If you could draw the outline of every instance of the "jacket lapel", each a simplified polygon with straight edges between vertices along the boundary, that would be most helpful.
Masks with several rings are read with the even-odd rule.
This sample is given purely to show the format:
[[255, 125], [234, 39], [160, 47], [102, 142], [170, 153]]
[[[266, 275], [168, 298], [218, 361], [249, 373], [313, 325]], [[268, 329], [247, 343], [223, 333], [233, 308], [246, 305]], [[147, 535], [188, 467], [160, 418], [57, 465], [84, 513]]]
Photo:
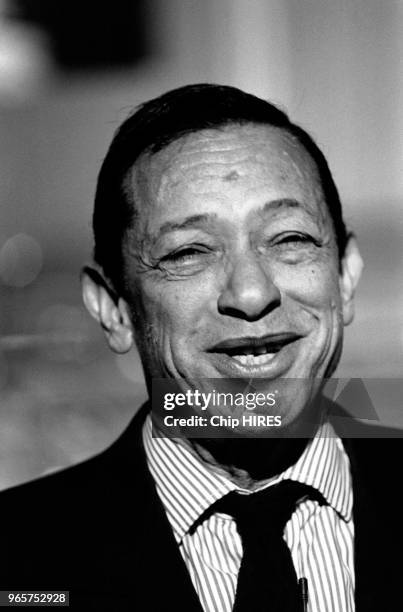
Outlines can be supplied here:
[[120, 454], [119, 464], [127, 466], [127, 476], [123, 480], [122, 485], [129, 488], [131, 479], [133, 483], [133, 489], [136, 493], [136, 502], [133, 506], [134, 516], [130, 527], [135, 530], [133, 539], [134, 549], [134, 565], [136, 569], [136, 583], [140, 585], [143, 599], [148, 605], [148, 609], [154, 612], [181, 608], [189, 612], [202, 612], [202, 608], [165, 512], [155, 487], [154, 481], [148, 469], [142, 441], [142, 426], [147, 410], [145, 405], [118, 442]]
[[[362, 462], [368, 463], [366, 453], [376, 454], [377, 443], [380, 440], [343, 440], [343, 441], [350, 458], [353, 483], [353, 504], [355, 568], [356, 587], [355, 588], [356, 612], [377, 612], [388, 608], [388, 601], [393, 601], [393, 592], [394, 586], [388, 567], [392, 557], [386, 548], [392, 544], [385, 536], [385, 523], [380, 511], [380, 505], [388, 502], [383, 497], [379, 500], [379, 494], [374, 493], [374, 483], [369, 482]], [[365, 448], [365, 454], [361, 450]]]

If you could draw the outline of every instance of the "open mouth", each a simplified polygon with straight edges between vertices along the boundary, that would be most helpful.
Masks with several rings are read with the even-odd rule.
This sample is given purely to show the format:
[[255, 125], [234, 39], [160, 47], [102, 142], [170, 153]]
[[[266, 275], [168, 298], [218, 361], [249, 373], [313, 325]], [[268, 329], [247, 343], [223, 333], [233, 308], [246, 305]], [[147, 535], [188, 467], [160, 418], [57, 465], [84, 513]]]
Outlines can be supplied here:
[[208, 351], [211, 352], [226, 355], [243, 366], [252, 367], [265, 365], [271, 362], [282, 349], [289, 344], [301, 338], [298, 334], [288, 332], [285, 333], [270, 335], [262, 337], [246, 337], [229, 339], [217, 344]]
[[270, 347], [266, 345], [259, 347], [245, 347], [242, 351], [240, 348], [229, 350], [224, 352], [243, 365], [249, 366], [265, 364], [272, 360], [281, 347]]

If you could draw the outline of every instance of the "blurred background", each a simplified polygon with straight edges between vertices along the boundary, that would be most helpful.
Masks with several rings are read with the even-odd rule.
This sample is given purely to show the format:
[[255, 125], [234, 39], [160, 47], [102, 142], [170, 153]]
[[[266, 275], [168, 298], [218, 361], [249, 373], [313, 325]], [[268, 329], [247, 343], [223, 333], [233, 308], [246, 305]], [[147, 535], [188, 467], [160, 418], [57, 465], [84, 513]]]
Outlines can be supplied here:
[[[235, 85], [281, 105], [315, 137], [328, 159], [343, 200], [347, 222], [356, 232], [367, 265], [357, 298], [356, 322], [347, 330], [344, 354], [337, 374], [341, 377], [398, 378], [403, 373], [403, 169], [403, 0], [116, 0], [102, 3], [71, 0], [0, 0], [0, 489], [84, 459], [106, 447], [117, 437], [146, 396], [137, 353], [116, 357], [107, 349], [100, 331], [81, 306], [79, 268], [92, 257], [91, 217], [97, 172], [116, 128], [132, 107], [171, 88], [193, 82], [207, 81]], [[396, 423], [402, 400], [385, 400], [385, 420]]]

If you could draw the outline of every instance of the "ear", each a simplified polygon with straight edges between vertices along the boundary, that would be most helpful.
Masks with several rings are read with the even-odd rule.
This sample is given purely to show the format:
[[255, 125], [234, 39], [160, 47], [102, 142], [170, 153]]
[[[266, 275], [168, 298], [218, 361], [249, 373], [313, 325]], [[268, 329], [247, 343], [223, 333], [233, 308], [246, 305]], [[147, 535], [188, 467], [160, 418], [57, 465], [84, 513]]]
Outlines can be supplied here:
[[355, 236], [351, 234], [348, 240], [343, 258], [341, 263], [342, 269], [340, 276], [340, 290], [342, 302], [342, 309], [344, 325], [348, 325], [352, 322], [354, 315], [354, 296], [356, 288], [360, 279], [363, 268], [363, 261], [360, 254]]
[[104, 331], [108, 344], [113, 351], [119, 353], [124, 353], [129, 351], [133, 344], [133, 329], [129, 314], [129, 309], [126, 302], [116, 294], [105, 279], [100, 271], [94, 268], [88, 267], [84, 267], [81, 274], [82, 295], [85, 306], [92, 317], [100, 324]]

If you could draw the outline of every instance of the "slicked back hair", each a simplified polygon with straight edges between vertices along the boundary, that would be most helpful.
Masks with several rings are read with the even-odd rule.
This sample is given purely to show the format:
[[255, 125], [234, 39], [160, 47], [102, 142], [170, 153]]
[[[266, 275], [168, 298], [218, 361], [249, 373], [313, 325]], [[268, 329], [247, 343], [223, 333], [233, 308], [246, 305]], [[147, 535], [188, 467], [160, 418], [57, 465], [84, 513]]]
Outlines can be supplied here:
[[115, 134], [99, 173], [94, 206], [93, 227], [95, 244], [94, 259], [101, 267], [118, 292], [122, 292], [124, 274], [123, 241], [126, 230], [133, 226], [136, 213], [136, 205], [126, 179], [137, 158], [143, 153], [156, 153], [172, 142], [187, 134], [234, 124], [262, 124], [284, 129], [298, 140], [310, 155], [316, 164], [323, 192], [333, 223], [340, 260], [343, 256], [347, 241], [347, 231], [343, 220], [341, 203], [338, 192], [324, 155], [310, 136], [299, 126], [291, 122], [286, 113], [267, 101], [233, 87], [210, 84], [196, 84], [177, 88], [141, 105], [124, 121]]

